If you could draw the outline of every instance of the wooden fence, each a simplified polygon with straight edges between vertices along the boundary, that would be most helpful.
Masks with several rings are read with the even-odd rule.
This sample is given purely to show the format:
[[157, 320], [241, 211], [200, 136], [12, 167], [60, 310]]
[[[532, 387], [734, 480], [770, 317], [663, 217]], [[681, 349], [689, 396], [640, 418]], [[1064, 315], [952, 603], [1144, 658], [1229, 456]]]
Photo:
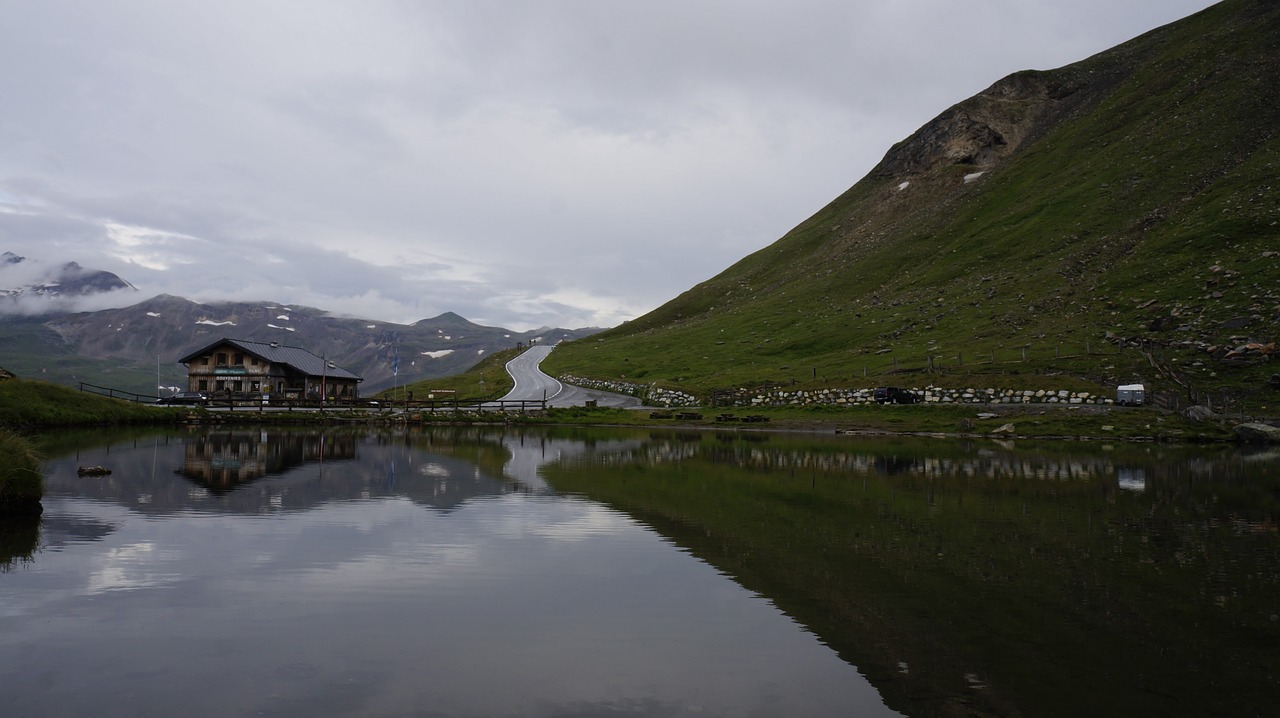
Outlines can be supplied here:
[[[231, 411], [300, 411], [359, 410], [375, 412], [408, 411], [412, 412], [487, 411], [523, 413], [534, 410], [546, 410], [547, 400], [455, 399], [436, 399], [405, 401], [395, 401], [368, 399], [275, 399], [224, 397], [215, 396], [196, 404], [171, 404], [175, 406], [194, 406]], [[161, 397], [80, 382], [78, 387], [81, 391], [137, 403], [156, 404], [164, 403]]]

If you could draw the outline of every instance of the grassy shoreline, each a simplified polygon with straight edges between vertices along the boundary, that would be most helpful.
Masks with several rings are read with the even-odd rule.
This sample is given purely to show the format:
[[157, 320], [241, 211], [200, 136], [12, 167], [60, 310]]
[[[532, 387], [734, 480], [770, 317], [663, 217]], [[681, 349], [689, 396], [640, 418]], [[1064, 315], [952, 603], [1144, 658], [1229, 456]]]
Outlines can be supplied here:
[[0, 428], [0, 471], [0, 515], [38, 515], [41, 511], [40, 499], [43, 495], [42, 459], [30, 441], [13, 431]]
[[1040, 405], [862, 405], [856, 406], [712, 407], [623, 409], [596, 407], [564, 407], [526, 414], [486, 411], [378, 413], [346, 412], [267, 414], [256, 412], [213, 412], [198, 408], [165, 408], [139, 405], [37, 382], [0, 382], [0, 427], [26, 431], [57, 427], [120, 425], [170, 425], [195, 423], [310, 424], [359, 423], [448, 424], [452, 423], [553, 424], [641, 427], [674, 427], [753, 431], [795, 431], [858, 434], [967, 436], [1000, 439], [1018, 438], [1124, 440], [1199, 443], [1232, 441], [1233, 419], [1220, 415], [1202, 422], [1152, 407]]
[[[1221, 415], [1200, 422], [1159, 408], [1080, 405], [936, 404], [922, 405], [786, 406], [616, 409], [588, 407], [553, 408], [526, 415], [492, 411], [435, 413], [425, 411], [400, 414], [368, 414], [361, 412], [293, 413], [283, 416], [254, 412], [236, 413], [211, 412], [197, 408], [173, 408], [139, 405], [52, 384], [15, 378], [0, 381], [0, 428], [23, 431], [65, 426], [158, 425], [191, 423], [507, 423], [679, 427], [736, 430], [809, 431], [857, 434], [893, 434], [983, 436], [991, 438], [1046, 438], [1206, 442], [1231, 441], [1235, 418]], [[500, 372], [506, 357], [496, 358], [482, 369]], [[490, 388], [498, 381], [485, 381]]]
[[78, 426], [177, 424], [183, 419], [185, 411], [146, 406], [84, 392], [46, 382], [19, 379], [5, 372], [0, 379], [0, 515], [39, 515], [43, 509], [40, 503], [43, 493], [42, 458], [27, 435], [42, 429]]
[[[667, 410], [590, 409], [584, 408], [548, 409], [544, 421], [598, 425], [675, 427], [746, 431], [799, 431], [847, 434], [981, 437], [995, 439], [1039, 439], [1141, 441], [1208, 443], [1233, 441], [1231, 422], [1224, 417], [1198, 422], [1182, 416], [1154, 408], [1013, 406], [1004, 405], [875, 406], [850, 407], [754, 407], [746, 411], [722, 408]], [[765, 420], [743, 422], [746, 416], [761, 417]], [[677, 418], [690, 414], [701, 414], [701, 418]], [[994, 414], [990, 419], [979, 415]]]

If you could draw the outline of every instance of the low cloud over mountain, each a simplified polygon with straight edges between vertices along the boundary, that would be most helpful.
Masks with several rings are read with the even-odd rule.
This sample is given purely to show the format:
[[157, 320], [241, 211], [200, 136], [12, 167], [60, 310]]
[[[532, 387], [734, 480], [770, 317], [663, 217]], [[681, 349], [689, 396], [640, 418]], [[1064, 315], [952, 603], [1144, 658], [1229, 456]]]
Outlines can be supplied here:
[[32, 315], [66, 312], [89, 311], [122, 306], [138, 300], [137, 288], [113, 273], [83, 267], [74, 261], [59, 265], [50, 265], [5, 251], [0, 257], [0, 315], [9, 314]]

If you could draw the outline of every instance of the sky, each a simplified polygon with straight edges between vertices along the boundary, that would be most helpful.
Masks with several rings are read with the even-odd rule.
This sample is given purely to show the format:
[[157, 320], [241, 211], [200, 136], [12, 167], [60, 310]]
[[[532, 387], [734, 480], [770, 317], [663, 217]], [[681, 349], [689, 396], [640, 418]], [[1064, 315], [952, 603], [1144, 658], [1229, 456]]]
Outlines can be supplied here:
[[[0, 248], [51, 267], [67, 261], [116, 273], [140, 290], [104, 300], [120, 307], [163, 292], [199, 301], [265, 301], [312, 306], [348, 316], [407, 324], [451, 310], [477, 323], [514, 329], [609, 327], [646, 313], [777, 239], [861, 179], [893, 145], [948, 108], [1015, 71], [1067, 65], [1214, 4], [1205, 0], [814, 0], [489, 1], [169, 0], [0, 0]], [[17, 287], [15, 273], [0, 268], [0, 289]]]

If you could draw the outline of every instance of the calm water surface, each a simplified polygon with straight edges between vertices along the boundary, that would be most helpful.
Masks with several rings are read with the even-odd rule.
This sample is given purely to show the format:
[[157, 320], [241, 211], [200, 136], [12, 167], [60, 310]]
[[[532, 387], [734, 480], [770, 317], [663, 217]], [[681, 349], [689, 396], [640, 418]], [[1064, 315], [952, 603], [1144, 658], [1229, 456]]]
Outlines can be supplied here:
[[[45, 516], [30, 529], [34, 551], [14, 550], [0, 579], [0, 669], [6, 716], [486, 716], [1269, 715], [1280, 692], [1280, 543], [1276, 535], [1280, 456], [1144, 446], [986, 444], [737, 433], [443, 428], [411, 431], [294, 431], [272, 428], [119, 435], [68, 434], [45, 437], [48, 475]], [[106, 478], [79, 478], [77, 466], [111, 467]]]

